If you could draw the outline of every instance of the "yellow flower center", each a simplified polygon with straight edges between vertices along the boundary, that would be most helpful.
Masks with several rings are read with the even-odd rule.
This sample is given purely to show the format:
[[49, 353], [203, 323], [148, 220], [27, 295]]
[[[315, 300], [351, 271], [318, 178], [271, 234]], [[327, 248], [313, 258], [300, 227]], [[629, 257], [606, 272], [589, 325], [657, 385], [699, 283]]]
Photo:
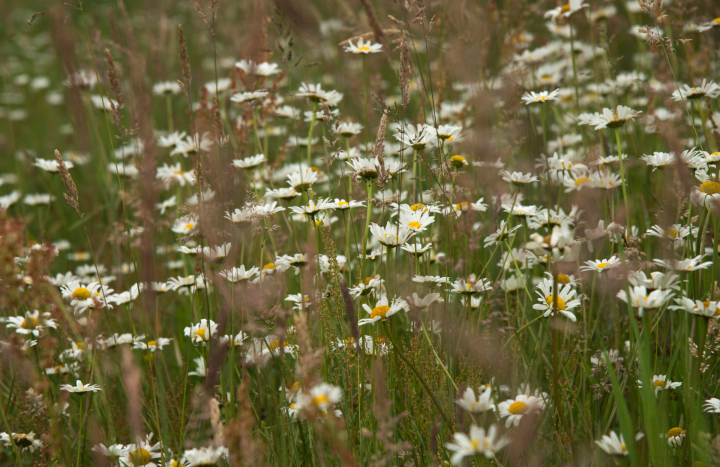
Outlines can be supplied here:
[[[275, 350], [279, 348], [280, 346], [280, 342], [277, 338], [276, 340], [272, 341], [269, 345], [270, 350]], [[283, 347], [287, 347], [289, 344], [286, 342], [288, 341], [283, 341]]]
[[176, 170], [172, 172], [174, 173], [173, 174], [179, 175], [183, 175], [184, 173], [184, 171], [180, 170]]
[[571, 282], [570, 278], [566, 275], [562, 274], [559, 274], [557, 277], [557, 282], [563, 284], [567, 284]]
[[461, 210], [467, 207], [468, 206], [468, 202], [462, 202], [457, 204], [456, 205], [456, 210]]
[[589, 178], [585, 177], [579, 177], [574, 182], [576, 187], [579, 186], [584, 183], [590, 183], [591, 181]]
[[[565, 310], [566, 307], [565, 302], [561, 297], [557, 297], [557, 302], [556, 306], [558, 310]], [[546, 298], [546, 302], [548, 306], [552, 306], [554, 301], [555, 301], [553, 296], [551, 295], [547, 297]]]
[[670, 429], [667, 433], [668, 438], [673, 437], [682, 436], [685, 432], [684, 430], [678, 427], [675, 427]]
[[317, 396], [313, 399], [313, 403], [317, 405], [330, 403], [329, 402], [329, 400], [327, 396], [323, 394]]
[[373, 279], [372, 277], [368, 277], [364, 279], [364, 283], [365, 285], [369, 285], [369, 284]]
[[362, 46], [357, 48], [358, 51], [369, 51], [370, 49], [371, 48], [366, 46]]
[[718, 18], [716, 18], [712, 21], [715, 22], [716, 24], [720, 24], [720, 17]]
[[698, 187], [698, 191], [711, 195], [720, 194], [720, 184], [715, 182], [707, 181], [703, 183]]
[[186, 230], [190, 230], [194, 228], [194, 224], [193, 223], [189, 223], [184, 226], [185, 231]]
[[657, 380], [653, 382], [653, 387], [657, 388], [658, 387], [663, 388], [665, 385], [665, 381], [661, 380]]
[[385, 305], [381, 305], [374, 308], [371, 313], [371, 319], [373, 319], [377, 317], [379, 317], [383, 320], [385, 318], [387, 313], [390, 309], [390, 307]]
[[152, 340], [150, 341], [149, 341], [147, 345], [149, 346], [147, 347], [155, 347], [157, 346], [157, 342], [153, 340]]
[[521, 415], [528, 411], [529, 407], [530, 406], [526, 403], [522, 401], [517, 401], [510, 405], [508, 409], [509, 412], [514, 415]]
[[566, 12], [570, 11], [570, 5], [568, 4], [564, 5], [563, 5], [561, 9], [562, 12]]
[[140, 448], [130, 453], [130, 458], [133, 464], [138, 465], [145, 465], [149, 463], [151, 459], [151, 456], [148, 450]]
[[275, 267], [274, 263], [267, 263], [263, 268], [263, 270], [271, 270], [275, 269]]
[[348, 206], [348, 203], [345, 201], [339, 201], [338, 204], [338, 206], [343, 207]]
[[195, 338], [196, 337], [198, 337], [203, 340], [207, 340], [206, 336], [207, 334], [207, 329], [203, 328], [198, 330], [194, 333]]
[[35, 329], [35, 328], [39, 323], [38, 319], [33, 317], [27, 317], [23, 322], [21, 327], [24, 329], [28, 330]]
[[465, 162], [465, 158], [459, 155], [455, 155], [451, 157], [450, 160], [453, 161], [457, 162], [461, 164]]
[[77, 344], [76, 342], [76, 348], [79, 350], [84, 350], [86, 348], [86, 344], [82, 342], [78, 342]]
[[678, 234], [679, 234], [678, 230], [677, 230], [672, 229], [665, 232], [673, 238], [677, 238]]
[[413, 211], [423, 210], [425, 207], [425, 205], [421, 203], [417, 203], [412, 205], [411, 204], [410, 209]]
[[474, 450], [478, 450], [479, 446], [479, 441], [476, 439], [471, 439], [471, 444]]
[[90, 291], [86, 288], [82, 287], [75, 289], [72, 294], [73, 299], [84, 300], [90, 299], [91, 295]]
[[598, 263], [597, 266], [598, 269], [603, 269], [609, 265], [609, 262], [601, 262], [603, 263]]
[[413, 228], [418, 229], [422, 227], [420, 223], [415, 221], [408, 223], [409, 228], [410, 227]]

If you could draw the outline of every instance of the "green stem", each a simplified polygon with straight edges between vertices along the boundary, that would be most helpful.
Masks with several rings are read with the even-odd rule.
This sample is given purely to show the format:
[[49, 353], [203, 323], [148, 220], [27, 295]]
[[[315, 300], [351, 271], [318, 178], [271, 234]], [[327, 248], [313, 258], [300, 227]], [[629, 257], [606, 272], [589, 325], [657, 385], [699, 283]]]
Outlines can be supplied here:
[[313, 134], [316, 117], [317, 110], [318, 106], [318, 102], [314, 102], [313, 108], [310, 127], [308, 136], [307, 147], [307, 163], [309, 168], [311, 165], [311, 149], [312, 145], [311, 142]]
[[627, 191], [624, 170], [623, 162], [621, 141], [620, 136], [620, 129], [615, 127], [615, 132], [618, 154], [620, 171], [622, 183], [623, 196], [625, 208], [626, 221], [626, 225], [625, 236], [627, 238], [628, 231], [629, 227], [630, 211], [628, 205]]

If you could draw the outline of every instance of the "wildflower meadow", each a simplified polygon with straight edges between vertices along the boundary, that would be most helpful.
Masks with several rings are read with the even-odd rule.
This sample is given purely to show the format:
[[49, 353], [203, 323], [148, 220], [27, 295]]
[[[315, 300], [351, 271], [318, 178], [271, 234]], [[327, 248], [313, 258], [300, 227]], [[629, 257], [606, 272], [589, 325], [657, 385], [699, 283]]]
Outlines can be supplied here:
[[34, 467], [425, 466], [709, 467], [720, 465], [720, 179], [720, 2], [713, 0], [245, 0], [99, 0], [78, 2], [1, 0], [0, 10], [0, 466]]

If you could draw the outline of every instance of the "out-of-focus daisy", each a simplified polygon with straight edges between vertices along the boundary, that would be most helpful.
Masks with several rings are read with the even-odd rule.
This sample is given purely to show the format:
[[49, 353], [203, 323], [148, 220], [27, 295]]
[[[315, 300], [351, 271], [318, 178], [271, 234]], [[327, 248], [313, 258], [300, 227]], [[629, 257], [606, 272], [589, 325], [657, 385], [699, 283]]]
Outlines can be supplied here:
[[695, 257], [681, 260], [667, 259], [669, 260], [655, 259], [654, 263], [673, 271], [680, 272], [691, 272], [702, 269], [705, 269], [713, 265], [713, 261], [701, 262], [705, 255], [699, 255]]
[[[215, 447], [212, 446], [208, 447], [204, 447], [185, 450], [183, 454], [183, 460], [189, 465], [195, 467], [209, 467], [217, 465], [222, 458], [226, 458], [228, 455], [228, 449], [223, 446], [219, 446]], [[181, 467], [181, 465], [176, 466], [170, 466], [173, 467]]]
[[243, 159], [236, 159], [232, 161], [233, 167], [241, 169], [249, 169], [254, 168], [267, 161], [263, 154], [256, 154], [258, 155], [248, 157]]
[[496, 458], [494, 454], [510, 443], [510, 440], [505, 437], [498, 437], [497, 425], [491, 425], [486, 434], [486, 430], [473, 424], [470, 428], [469, 435], [462, 433], [455, 433], [453, 436], [454, 443], [446, 443], [445, 447], [454, 453], [451, 457], [451, 463], [456, 466], [461, 465], [465, 457], [470, 457], [482, 454], [488, 459]]
[[508, 429], [511, 425], [518, 426], [522, 418], [526, 414], [541, 412], [545, 406], [543, 399], [534, 395], [519, 394], [516, 398], [507, 400], [498, 404], [498, 410], [500, 418], [507, 418], [506, 422], [506, 426]]
[[510, 237], [512, 233], [519, 229], [523, 227], [523, 225], [519, 224], [511, 228], [508, 228], [505, 220], [502, 220], [497, 230], [493, 233], [487, 236], [484, 240], [484, 247], [487, 248], [494, 245], [498, 244], [506, 240]]
[[708, 317], [720, 318], [720, 309], [718, 309], [718, 301], [707, 301], [693, 300], [687, 297], [682, 297], [675, 300], [678, 306], [668, 307], [672, 309], [680, 309], [692, 314]]
[[677, 101], [690, 100], [704, 98], [704, 97], [713, 98], [720, 96], [720, 86], [713, 81], [707, 82], [707, 80], [703, 79], [700, 85], [696, 87], [691, 87], [685, 84], [678, 90], [675, 90], [672, 95], [672, 100]]
[[211, 338], [217, 334], [217, 325], [213, 320], [201, 319], [199, 324], [193, 324], [189, 327], [184, 327], [184, 335], [191, 337], [192, 342], [196, 345], [200, 344], [204, 346]]
[[589, 123], [590, 125], [594, 125], [594, 129], [598, 130], [606, 128], [613, 129], [620, 128], [628, 121], [633, 119], [641, 113], [626, 106], [618, 105], [614, 111], [605, 107], [602, 113], [592, 119]]
[[568, 18], [575, 13], [583, 9], [588, 7], [588, 3], [583, 3], [582, 0], [569, 0], [569, 3], [552, 9], [545, 12], [544, 18], [556, 21], [560, 18]]
[[617, 256], [613, 256], [608, 259], [596, 260], [592, 260], [586, 261], [585, 266], [581, 266], [579, 270], [583, 271], [598, 272], [602, 272], [606, 270], [611, 269], [622, 264], [621, 260]]
[[618, 436], [614, 431], [610, 431], [608, 435], [603, 435], [601, 439], [595, 442], [600, 449], [612, 456], [624, 457], [629, 455], [629, 452], [622, 435]]
[[75, 386], [70, 385], [66, 384], [60, 386], [60, 390], [61, 390], [77, 394], [84, 394], [90, 392], [94, 392], [101, 391], [101, 389], [98, 385], [94, 384], [84, 384], [78, 379]]
[[464, 280], [466, 279], [459, 279], [451, 284], [452, 286], [451, 292], [466, 295], [470, 295], [484, 292], [492, 289], [492, 282], [487, 279], [480, 279], [475, 282], [469, 281]]
[[502, 179], [519, 187], [522, 187], [526, 185], [538, 181], [537, 177], [536, 177], [531, 174], [524, 174], [521, 172], [515, 172], [501, 171], [500, 176], [501, 174]]
[[659, 152], [655, 152], [651, 155], [645, 155], [640, 158], [641, 160], [645, 161], [648, 166], [652, 166], [654, 171], [660, 168], [662, 169], [666, 167], [674, 165], [676, 161], [676, 157], [674, 153]]
[[716, 398], [711, 398], [706, 400], [703, 406], [703, 410], [707, 413], [711, 413], [720, 414], [720, 399]]
[[640, 310], [649, 309], [656, 309], [661, 307], [671, 299], [672, 295], [672, 291], [659, 289], [648, 293], [646, 288], [643, 286], [636, 286], [629, 288], [630, 294], [629, 299], [625, 290], [620, 290], [617, 295], [618, 298], [635, 308], [639, 308]]
[[492, 389], [490, 388], [481, 387], [479, 393], [479, 397], [476, 397], [475, 391], [471, 387], [467, 387], [461, 398], [456, 400], [456, 404], [465, 410], [471, 413], [481, 413], [494, 410], [494, 402], [492, 396]]
[[[666, 390], [675, 389], [681, 386], [683, 382], [674, 382], [668, 379], [666, 375], [654, 375], [652, 379], [652, 385], [654, 389], [656, 395], [661, 391]], [[642, 389], [642, 381], [638, 380], [638, 386]]]
[[360, 319], [357, 325], [362, 326], [366, 324], [374, 324], [379, 321], [388, 319], [391, 316], [401, 311], [408, 311], [409, 307], [406, 301], [398, 298], [394, 299], [392, 303], [389, 303], [387, 297], [385, 295], [377, 301], [374, 308], [370, 308], [367, 304], [363, 304], [363, 309], [371, 316], [368, 318]]
[[42, 313], [38, 310], [32, 311], [34, 312], [26, 311], [25, 316], [11, 316], [7, 318], [6, 325], [7, 328], [14, 328], [18, 334], [31, 335], [38, 338], [46, 328], [57, 329], [57, 321], [51, 318], [51, 313], [47, 312]]
[[244, 60], [244, 59], [235, 63], [235, 67], [247, 74], [267, 77], [276, 74], [280, 72], [279, 66], [277, 64], [268, 62], [256, 63], [251, 60]]
[[355, 45], [352, 41], [348, 41], [348, 46], [344, 50], [351, 53], [358, 54], [363, 54], [378, 53], [382, 51], [382, 44], [373, 43], [370, 41], [365, 41], [361, 36]]
[[556, 101], [558, 98], [560, 92], [559, 88], [555, 90], [550, 92], [548, 91], [544, 91], [537, 93], [533, 91], [527, 92], [522, 96], [522, 101], [527, 105], [538, 103], [546, 103], [552, 101]]

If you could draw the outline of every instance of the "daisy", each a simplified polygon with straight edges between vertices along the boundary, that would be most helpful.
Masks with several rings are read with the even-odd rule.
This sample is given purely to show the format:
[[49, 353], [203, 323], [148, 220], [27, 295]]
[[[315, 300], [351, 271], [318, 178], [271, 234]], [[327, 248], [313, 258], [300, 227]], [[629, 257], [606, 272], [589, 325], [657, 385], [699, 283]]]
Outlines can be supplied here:
[[645, 161], [647, 165], [653, 167], [653, 172], [659, 168], [663, 169], [676, 163], [676, 157], [674, 153], [659, 152], [655, 152], [651, 155], [645, 155], [640, 158], [641, 160]]
[[575, 13], [583, 9], [588, 7], [588, 3], [582, 3], [582, 0], [569, 0], [569, 3], [555, 8], [551, 10], [546, 11], [543, 17], [552, 21], [556, 21], [560, 18], [568, 18]]
[[538, 103], [546, 103], [552, 101], [556, 101], [561, 90], [557, 89], [551, 92], [543, 91], [538, 93], [532, 92], [534, 91], [526, 92], [522, 97], [522, 101], [527, 105]]
[[656, 309], [661, 307], [667, 303], [672, 297], [672, 291], [659, 289], [648, 293], [646, 288], [643, 286], [635, 286], [629, 289], [630, 293], [630, 298], [628, 299], [627, 294], [625, 290], [620, 290], [616, 297], [634, 307], [639, 309], [641, 314], [643, 309]]
[[198, 357], [192, 360], [196, 363], [196, 369], [192, 371], [188, 372], [188, 376], [195, 376], [203, 378], [207, 376], [207, 368], [203, 357]]
[[363, 54], [378, 53], [382, 51], [382, 44], [373, 43], [369, 41], [366, 42], [361, 36], [357, 42], [357, 44], [353, 44], [351, 40], [348, 41], [348, 46], [344, 50], [351, 53], [358, 54]]
[[439, 293], [430, 293], [421, 298], [414, 292], [411, 297], [408, 297], [409, 305], [413, 307], [418, 309], [425, 310], [430, 307], [433, 303], [441, 303], [445, 301]]
[[487, 279], [481, 279], [475, 282], [467, 281], [464, 279], [459, 279], [451, 284], [452, 288], [451, 292], [466, 295], [470, 295], [487, 291], [492, 289], [492, 282]]
[[606, 270], [611, 269], [621, 264], [621, 260], [616, 256], [612, 256], [612, 257], [608, 259], [596, 260], [592, 260], [586, 261], [585, 266], [581, 266], [580, 269], [582, 271], [598, 272], [602, 272]]
[[162, 96], [178, 94], [182, 91], [180, 86], [177, 82], [167, 81], [165, 82], [160, 82], [153, 85], [152, 90], [154, 95]]
[[358, 157], [360, 158], [351, 159], [346, 162], [353, 170], [356, 179], [366, 182], [372, 181], [378, 178], [379, 162], [378, 158], [371, 159]]
[[502, 204], [501, 206], [504, 212], [508, 213], [512, 216], [521, 217], [525, 217], [525, 218], [534, 216], [537, 212], [537, 207], [532, 205], [528, 206], [524, 206], [516, 202], [514, 206], [511, 204]]
[[679, 90], [675, 90], [672, 95], [672, 99], [679, 102], [685, 100], [699, 99], [704, 97], [715, 98], [720, 96], [720, 86], [713, 81], [708, 83], [706, 79], [703, 79], [701, 85], [697, 87], [691, 87], [685, 84]]
[[487, 236], [484, 240], [484, 247], [487, 248], [494, 245], [499, 244], [509, 238], [513, 232], [523, 227], [523, 225], [519, 224], [514, 227], [508, 229], [505, 220], [502, 220], [500, 223], [499, 228], [493, 233]]
[[531, 174], [524, 174], [521, 172], [509, 172], [504, 170], [499, 173], [504, 181], [511, 183], [516, 186], [521, 187], [525, 186], [538, 180], [539, 179]]
[[300, 410], [316, 410], [322, 413], [327, 413], [330, 408], [342, 401], [342, 388], [326, 383], [320, 383], [306, 392], [300, 390], [297, 396], [297, 401]]
[[673, 447], [679, 448], [681, 447], [686, 434], [684, 430], [678, 427], [674, 427], [669, 430], [666, 435], [668, 440], [668, 446]]
[[267, 62], [257, 63], [251, 60], [241, 60], [235, 63], [235, 67], [238, 68], [247, 74], [265, 77], [280, 73], [279, 65]]
[[392, 248], [400, 246], [406, 243], [416, 232], [407, 227], [393, 225], [388, 221], [385, 227], [383, 227], [375, 223], [372, 223], [369, 228], [371, 233], [376, 240], [388, 248]]
[[434, 138], [434, 132], [431, 127], [423, 124], [418, 124], [417, 126], [407, 123], [395, 125], [395, 129], [399, 132], [393, 136], [405, 146], [410, 147], [417, 151], [424, 149], [428, 146], [433, 147], [436, 142], [436, 138]]
[[185, 131], [181, 132], [175, 131], [164, 136], [162, 135], [159, 136], [157, 145], [164, 148], [176, 146], [178, 144], [182, 142], [187, 135]]
[[461, 399], [455, 401], [458, 406], [471, 413], [482, 413], [489, 410], [494, 411], [494, 402], [492, 398], [492, 392], [491, 388], [481, 387], [479, 390], [479, 398], [476, 398], [476, 395], [474, 391], [471, 387], [467, 387]]
[[720, 413], [720, 399], [716, 398], [711, 398], [706, 400], [704, 405], [703, 406], [703, 410], [707, 413], [713, 413], [717, 414]]
[[512, 425], [517, 427], [522, 419], [523, 415], [535, 412], [539, 412], [543, 410], [545, 406], [545, 403], [542, 398], [534, 395], [519, 394], [513, 399], [509, 399], [498, 404], [498, 409], [500, 418], [507, 418], [506, 423], [506, 428], [508, 428]]
[[232, 244], [229, 242], [224, 244], [213, 247], [209, 246], [202, 248], [203, 255], [207, 261], [212, 262], [219, 263], [223, 261], [225, 257], [227, 257], [231, 248]]
[[232, 163], [233, 167], [240, 169], [249, 169], [254, 168], [260, 165], [266, 161], [264, 154], [257, 154], [257, 155], [249, 157], [242, 159], [235, 159]]
[[212, 148], [213, 143], [208, 134], [200, 135], [196, 134], [193, 136], [187, 136], [185, 140], [182, 140], [176, 143], [175, 148], [170, 153], [170, 155], [175, 155], [180, 154], [186, 157], [201, 151], [206, 152]]
[[329, 106], [335, 107], [344, 96], [336, 91], [326, 91], [322, 89], [320, 84], [315, 85], [313, 84], [308, 85], [303, 82], [300, 87], [296, 95], [298, 97], [304, 97], [315, 103], [324, 102]]
[[38, 338], [46, 328], [50, 328], [57, 329], [57, 324], [56, 320], [51, 318], [51, 313], [45, 312], [41, 314], [39, 310], [32, 311], [34, 312], [26, 311], [25, 316], [12, 316], [7, 318], [6, 325], [7, 328], [15, 328], [17, 333], [25, 335], [31, 335]]
[[720, 28], [720, 17], [712, 20], [708, 22], [698, 25], [697, 28], [698, 32], [705, 32], [716, 28]]
[[201, 319], [199, 324], [193, 324], [189, 327], [184, 327], [184, 335], [190, 337], [194, 345], [201, 344], [204, 346], [211, 338], [217, 334], [217, 324], [210, 319], [208, 327], [208, 319]]
[[628, 279], [629, 283], [633, 286], [643, 286], [650, 290], [661, 289], [666, 289], [679, 290], [680, 286], [678, 285], [679, 277], [676, 273], [670, 272], [666, 274], [658, 271], [652, 272], [649, 279], [642, 270], [629, 274]]
[[701, 205], [708, 209], [713, 209], [713, 204], [716, 206], [720, 205], [720, 184], [708, 175], [706, 171], [699, 170], [695, 172], [695, 176], [702, 184], [698, 187], [693, 187], [691, 194], [691, 199], [694, 205]]
[[693, 300], [687, 297], [682, 297], [675, 300], [678, 305], [669, 307], [671, 309], [677, 309], [686, 311], [686, 312], [700, 316], [720, 318], [720, 312], [717, 301], [707, 301]]
[[614, 173], [607, 170], [591, 173], [591, 178], [592, 184], [595, 188], [608, 189], [614, 189], [621, 186], [621, 177], [617, 174]]
[[172, 165], [165, 164], [161, 167], [157, 168], [156, 178], [163, 180], [168, 185], [173, 182], [177, 182], [180, 186], [191, 185], [195, 184], [195, 177], [193, 172], [189, 171], [187, 172], [182, 170], [180, 162]]
[[632, 120], [641, 113], [623, 105], [618, 105], [615, 112], [608, 108], [604, 108], [602, 114], [595, 118], [589, 123], [596, 126], [593, 129], [598, 130], [606, 128], [615, 129], [624, 126], [627, 121]]
[[[663, 390], [675, 389], [681, 386], [683, 382], [674, 382], [668, 379], [666, 375], [654, 375], [652, 379], [652, 384], [656, 395]], [[638, 384], [639, 388], [642, 388], [642, 381], [638, 380]]]
[[230, 282], [236, 283], [237, 282], [243, 282], [251, 280], [255, 277], [259, 275], [259, 271], [258, 267], [253, 267], [247, 270], [246, 270], [244, 265], [240, 265], [242, 266], [239, 268], [234, 267], [230, 270], [222, 271], [218, 274], [224, 277]]
[[420, 232], [424, 231], [434, 222], [435, 218], [428, 212], [416, 211], [418, 212], [408, 211], [401, 211], [399, 225], [414, 232]]
[[228, 449], [222, 446], [216, 447], [204, 447], [185, 450], [183, 454], [183, 461], [187, 462], [190, 466], [197, 467], [202, 467], [204, 466], [209, 467], [217, 465], [221, 458], [227, 458], [228, 454]]
[[349, 138], [355, 135], [359, 135], [364, 127], [361, 124], [352, 122], [341, 122], [336, 125], [333, 129], [335, 133], [346, 138]]
[[42, 449], [43, 445], [41, 441], [35, 438], [35, 434], [32, 431], [28, 433], [11, 433], [12, 441], [10, 440], [10, 436], [5, 432], [0, 433], [0, 441], [5, 443], [5, 447], [9, 447], [13, 445], [13, 442], [23, 452], [29, 449], [32, 454], [38, 449]]
[[557, 301], [553, 294], [554, 285], [552, 280], [545, 279], [537, 285], [539, 290], [536, 293], [540, 296], [538, 304], [533, 305], [533, 309], [541, 311], [546, 318], [552, 315], [555, 310], [565, 316], [573, 322], [576, 322], [576, 316], [571, 310], [581, 305], [581, 301], [575, 298], [576, 292], [569, 283], [562, 286], [559, 283], [557, 287], [558, 293]]
[[70, 300], [70, 304], [75, 308], [75, 313], [79, 314], [90, 308], [100, 308], [104, 307], [106, 302], [105, 298], [112, 294], [112, 290], [103, 285], [99, 282], [91, 282], [87, 286], [77, 281], [73, 281], [60, 288], [63, 298]]
[[308, 259], [306, 255], [299, 253], [292, 255], [284, 255], [276, 258], [275, 263], [275, 267], [281, 271], [285, 271], [291, 267], [294, 267], [298, 269], [305, 267], [308, 263]]
[[169, 345], [173, 338], [166, 338], [160, 337], [155, 340], [151, 340], [146, 343], [140, 340], [136, 339], [133, 344], [133, 349], [146, 350], [153, 352], [162, 350], [163, 346]]
[[78, 394], [84, 394], [89, 392], [93, 392], [102, 391], [98, 385], [88, 384], [84, 384], [78, 379], [75, 386], [73, 386], [66, 384], [60, 386], [60, 390]]
[[392, 303], [389, 304], [387, 297], [383, 296], [376, 303], [375, 307], [371, 309], [367, 304], [362, 304], [363, 308], [371, 317], [358, 320], [358, 325], [361, 326], [368, 324], [374, 324], [379, 321], [388, 319], [391, 316], [401, 311], [408, 311], [409, 307], [406, 301], [400, 298], [394, 299]]
[[367, 277], [357, 285], [349, 289], [353, 299], [373, 293], [378, 293], [381, 291], [381, 287], [384, 282], [384, 280], [378, 275], [374, 277]]
[[138, 436], [136, 443], [126, 445], [127, 453], [118, 460], [119, 464], [125, 467], [135, 467], [139, 466], [150, 467], [157, 467], [157, 465], [152, 461], [161, 457], [161, 451], [162, 449], [160, 443], [151, 444], [153, 435], [152, 433], [147, 435], [145, 440]]
[[498, 438], [497, 425], [491, 425], [486, 434], [486, 430], [473, 424], [470, 428], [469, 435], [462, 433], [455, 433], [453, 436], [454, 443], [446, 443], [445, 447], [449, 450], [454, 452], [451, 458], [452, 465], [462, 465], [464, 458], [475, 456], [480, 454], [484, 455], [487, 459], [491, 459], [495, 458], [495, 453], [510, 443], [509, 439], [505, 437]]
[[309, 199], [308, 204], [298, 207], [293, 206], [289, 208], [293, 213], [307, 216], [308, 218], [313, 219], [322, 211], [329, 210], [334, 210], [336, 205], [328, 199], [319, 199], [316, 204], [312, 199]]
[[691, 228], [687, 226], [679, 224], [674, 224], [666, 230], [658, 225], [655, 225], [648, 229], [646, 233], [648, 235], [671, 240], [681, 240], [691, 234], [692, 231], [692, 237], [697, 237], [699, 230], [698, 226]]
[[318, 181], [318, 173], [311, 168], [305, 167], [288, 175], [288, 183], [293, 190], [299, 192], [304, 192], [313, 184]]
[[264, 90], [256, 90], [256, 91], [236, 93], [229, 99], [233, 102], [240, 103], [253, 102], [261, 100], [265, 98], [268, 94], [268, 92]]
[[614, 431], [610, 431], [608, 435], [603, 435], [600, 441], [595, 441], [598, 447], [611, 456], [628, 456], [629, 452], [622, 435], [618, 436]]
[[423, 246], [419, 243], [411, 244], [407, 243], [403, 245], [402, 244], [401, 248], [411, 254], [415, 256], [422, 257], [426, 251], [432, 247], [432, 243], [428, 243], [427, 245]]
[[195, 275], [180, 277], [170, 277], [167, 283], [167, 287], [171, 290], [176, 291], [182, 288], [187, 287], [192, 287], [195, 283]]
[[441, 125], [436, 128], [428, 126], [428, 130], [432, 133], [434, 133], [434, 136], [444, 142], [447, 141], [457, 141], [461, 140], [460, 134], [462, 130], [462, 126], [448, 125]]
[[459, 155], [452, 155], [454, 156], [450, 157], [448, 161], [453, 168], [458, 169], [462, 168], [468, 165], [468, 163], [464, 157]]
[[691, 272], [702, 269], [705, 269], [713, 265], [712, 261], [701, 263], [701, 262], [705, 255], [699, 255], [694, 258], [690, 258], [681, 260], [676, 260], [672, 259], [668, 260], [655, 259], [654, 263], [676, 272]]
[[127, 449], [124, 445], [120, 444], [116, 444], [105, 447], [105, 445], [101, 443], [102, 444], [96, 445], [92, 448], [92, 451], [97, 452], [107, 457], [114, 459], [114, 460], [127, 454]]
[[[40, 158], [36, 158], [33, 164], [34, 166], [38, 167], [42, 170], [48, 172], [55, 173], [59, 172], [58, 163], [56, 160], [48, 160]], [[67, 169], [70, 169], [74, 167], [73, 163], [69, 161], [63, 161]]]

